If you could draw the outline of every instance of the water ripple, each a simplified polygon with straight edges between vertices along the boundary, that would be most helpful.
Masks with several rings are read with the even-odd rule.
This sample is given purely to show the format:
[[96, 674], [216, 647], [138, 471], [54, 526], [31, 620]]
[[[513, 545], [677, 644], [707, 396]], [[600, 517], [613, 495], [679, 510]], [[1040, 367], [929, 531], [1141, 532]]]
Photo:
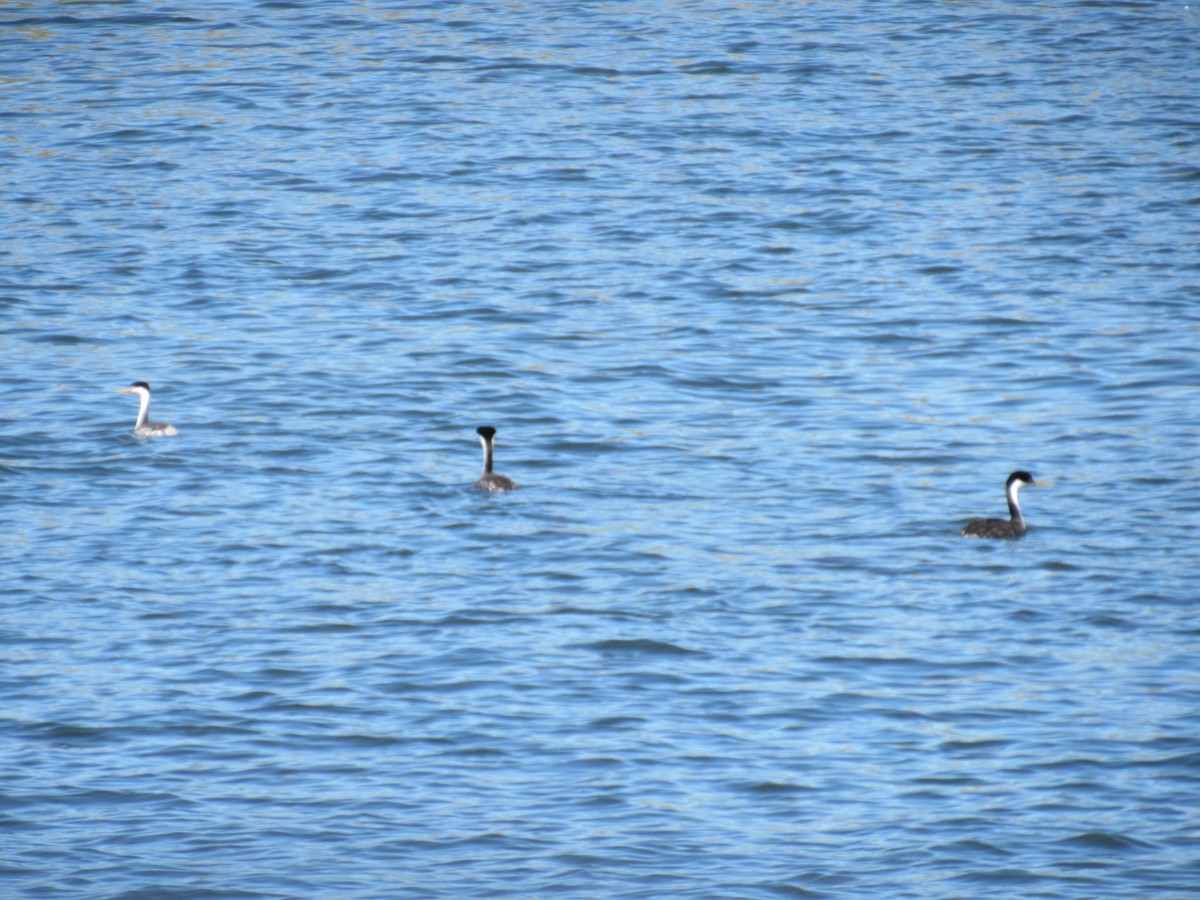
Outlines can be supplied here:
[[[1188, 823], [1197, 798], [1194, 645], [1197, 401], [1195, 48], [1187, 9], [1149, 3], [888, 7], [698, 4], [659, 8], [377, 7], [218, 2], [200, 13], [27, 5], [4, 13], [10, 203], [2, 209], [0, 497], [9, 511], [3, 581], [5, 894], [17, 897], [905, 896], [1190, 897]], [[1003, 479], [1018, 467], [1057, 484], [1021, 494], [1031, 532], [1020, 542], [959, 542], [965, 518], [1004, 513]], [[155, 384], [155, 413], [181, 430], [168, 441], [132, 437], [134, 409], [113, 391], [136, 379]], [[470, 490], [481, 463], [474, 427], [498, 427], [497, 466], [523, 487], [492, 499]]]

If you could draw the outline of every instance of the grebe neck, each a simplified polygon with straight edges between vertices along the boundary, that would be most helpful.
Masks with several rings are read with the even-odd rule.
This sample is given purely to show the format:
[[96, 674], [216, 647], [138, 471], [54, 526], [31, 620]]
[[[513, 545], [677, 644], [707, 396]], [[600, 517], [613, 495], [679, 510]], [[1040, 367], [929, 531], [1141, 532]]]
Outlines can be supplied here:
[[143, 391], [139, 391], [139, 400], [140, 404], [137, 419], [135, 426], [135, 430], [144, 427], [148, 422], [148, 412], [150, 401], [150, 396], [149, 392]]

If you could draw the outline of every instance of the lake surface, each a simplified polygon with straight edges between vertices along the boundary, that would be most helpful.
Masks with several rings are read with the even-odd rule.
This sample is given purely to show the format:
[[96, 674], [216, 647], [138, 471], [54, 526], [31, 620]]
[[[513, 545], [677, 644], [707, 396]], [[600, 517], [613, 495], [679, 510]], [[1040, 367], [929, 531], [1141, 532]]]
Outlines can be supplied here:
[[[0, 563], [0, 895], [13, 898], [782, 897], [811, 898], [1193, 898], [1200, 889], [1200, 466], [1200, 12], [1175, 2], [745, 3], [36, 2], [0, 10], [0, 154], [6, 179], [0, 213], [0, 497], [6, 525]], [[1003, 481], [1016, 468], [1055, 484], [1021, 493], [1030, 531], [1019, 543], [959, 539], [968, 517], [1005, 514]], [[497, 497], [477, 493], [480, 424], [498, 428], [497, 467], [521, 487]], [[134, 438], [135, 399], [114, 392], [140, 379], [154, 386], [153, 417], [176, 425], [177, 438]]]

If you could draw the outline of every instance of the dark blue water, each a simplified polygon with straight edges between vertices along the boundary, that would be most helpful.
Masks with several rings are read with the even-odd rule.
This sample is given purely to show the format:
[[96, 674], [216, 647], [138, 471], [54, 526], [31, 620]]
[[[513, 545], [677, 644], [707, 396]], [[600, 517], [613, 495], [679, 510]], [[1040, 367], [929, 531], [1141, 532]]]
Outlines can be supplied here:
[[[1200, 888], [1200, 678], [1196, 673], [1200, 506], [1200, 14], [1183, 3], [139, 3], [37, 1], [0, 11], [0, 411], [0, 589], [0, 896], [19, 898], [771, 897], [1192, 898]], [[1056, 484], [1021, 494], [1031, 532], [1018, 543], [957, 538], [967, 517], [1004, 514], [1003, 479], [1018, 467]], [[507, 496], [478, 495], [478, 424], [498, 427], [497, 466], [522, 486]], [[137, 402], [114, 391], [138, 379], [155, 386], [154, 414], [181, 434], [151, 442], [131, 436]]]

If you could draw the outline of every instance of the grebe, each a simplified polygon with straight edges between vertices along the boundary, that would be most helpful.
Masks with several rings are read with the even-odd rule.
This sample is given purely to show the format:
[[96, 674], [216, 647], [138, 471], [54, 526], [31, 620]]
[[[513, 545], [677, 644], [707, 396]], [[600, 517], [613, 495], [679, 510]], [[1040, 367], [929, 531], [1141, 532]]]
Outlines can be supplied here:
[[484, 452], [484, 464], [482, 474], [476, 482], [474, 487], [491, 492], [501, 492], [510, 491], [516, 489], [516, 484], [504, 475], [494, 474], [493, 469], [493, 447], [496, 428], [489, 426], [481, 426], [476, 429]]
[[1009, 476], [1006, 483], [1006, 495], [1011, 518], [1007, 520], [994, 518], [983, 518], [970, 521], [959, 533], [963, 536], [991, 538], [1018, 538], [1027, 531], [1027, 526], [1022, 516], [1018, 501], [1018, 494], [1021, 488], [1027, 485], [1044, 486], [1049, 483], [1035, 481], [1032, 475], [1024, 471], [1016, 471]]
[[137, 394], [140, 399], [140, 406], [135, 426], [133, 433], [137, 436], [145, 437], [174, 436], [179, 433], [174, 426], [164, 423], [153, 423], [149, 421], [148, 413], [151, 396], [150, 386], [145, 382], [138, 381], [117, 392]]

